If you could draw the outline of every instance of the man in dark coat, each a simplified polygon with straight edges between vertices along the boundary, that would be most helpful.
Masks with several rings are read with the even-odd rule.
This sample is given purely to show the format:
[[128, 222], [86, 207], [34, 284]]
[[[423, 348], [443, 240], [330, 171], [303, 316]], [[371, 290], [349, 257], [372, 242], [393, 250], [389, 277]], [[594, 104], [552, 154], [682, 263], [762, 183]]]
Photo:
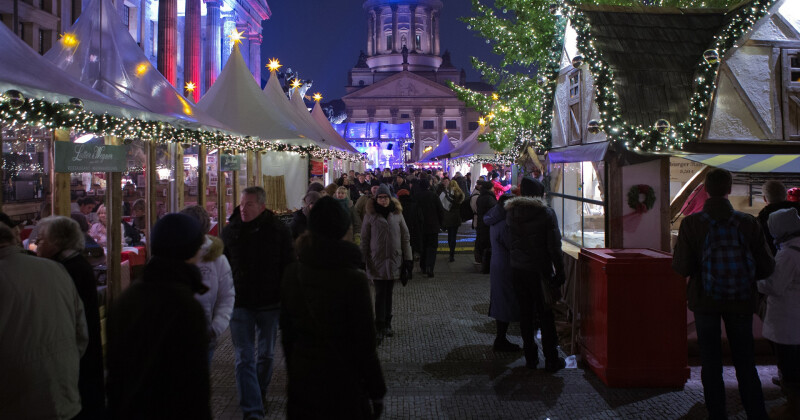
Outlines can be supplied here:
[[796, 208], [800, 214], [800, 202], [792, 202], [787, 200], [786, 187], [780, 181], [770, 180], [765, 183], [762, 188], [763, 197], [767, 204], [759, 213], [757, 217], [759, 223], [764, 233], [767, 244], [770, 248], [772, 255], [776, 255], [777, 249], [774, 240], [769, 230], [768, 223], [769, 215], [776, 211], [781, 209]]
[[422, 225], [423, 217], [418, 206], [416, 201], [407, 188], [401, 188], [397, 193], [397, 197], [401, 204], [403, 209], [403, 216], [409, 231], [412, 250], [415, 254], [420, 254], [422, 250]]
[[421, 270], [430, 277], [434, 277], [434, 269], [438, 244], [438, 238], [444, 210], [440, 200], [430, 188], [428, 179], [421, 179], [418, 183], [418, 189], [414, 197], [422, 215], [422, 249], [420, 259]]
[[[751, 290], [755, 291], [757, 280], [767, 278], [774, 270], [775, 264], [764, 235], [756, 219], [747, 214], [735, 211], [727, 198], [732, 189], [732, 176], [727, 170], [716, 168], [708, 172], [705, 179], [705, 187], [709, 196], [703, 207], [703, 211], [688, 216], [682, 221], [673, 254], [672, 268], [681, 275], [689, 278], [687, 293], [688, 307], [694, 314], [702, 366], [701, 372], [705, 401], [710, 418], [727, 418], [725, 398], [725, 387], [722, 374], [721, 318], [724, 322], [736, 372], [742, 403], [749, 419], [768, 419], [761, 384], [755, 364], [753, 329], [754, 298], [720, 298], [706, 292], [703, 265], [709, 262], [704, 257], [707, 237], [711, 229], [711, 221], [727, 221], [736, 219], [735, 230], [744, 238], [754, 265]], [[712, 276], [712, 287], [719, 285]], [[732, 262], [734, 266], [742, 262], [737, 259]]]
[[506, 220], [510, 235], [510, 263], [512, 271], [512, 280], [520, 308], [520, 327], [527, 368], [535, 369], [538, 364], [538, 347], [534, 340], [534, 324], [536, 319], [540, 321], [542, 337], [542, 348], [545, 359], [545, 371], [556, 372], [565, 366], [565, 360], [558, 355], [558, 337], [556, 331], [553, 310], [546, 303], [545, 290], [553, 295], [564, 282], [565, 278], [561, 245], [561, 236], [555, 212], [543, 201], [544, 187], [542, 183], [531, 177], [524, 177], [519, 188], [521, 196], [507, 200], [505, 207], [507, 214]]
[[314, 204], [321, 196], [317, 191], [309, 191], [303, 198], [303, 206], [301, 209], [294, 212], [292, 220], [289, 226], [294, 240], [307, 230], [307, 218], [310, 211]]
[[341, 239], [348, 230], [349, 218], [345, 210], [332, 198], [324, 197], [317, 202], [309, 217], [309, 229], [298, 241], [298, 261], [288, 266], [283, 277], [280, 324], [288, 374], [288, 394], [287, 417], [291, 419], [334, 418], [361, 419], [376, 418], [382, 410], [382, 399], [387, 391], [376, 349], [376, 333], [368, 280], [362, 269], [362, 253], [353, 243]]
[[[266, 209], [266, 191], [260, 187], [250, 187], [243, 190], [240, 203], [240, 218], [232, 221], [223, 231], [222, 238], [225, 245], [225, 254], [231, 265], [236, 293], [234, 308], [230, 326], [235, 355], [235, 369], [241, 409], [245, 417], [262, 418], [265, 414], [262, 400], [266, 395], [272, 374], [272, 368], [280, 308], [280, 283], [285, 267], [295, 260], [292, 237], [288, 227]], [[256, 343], [258, 343], [258, 357], [254, 358]]]
[[194, 261], [205, 238], [199, 223], [185, 214], [167, 214], [155, 224], [151, 238], [152, 257], [145, 267], [142, 280], [131, 285], [110, 307], [108, 318], [108, 394], [111, 419], [174, 419], [178, 418], [211, 419], [208, 353], [208, 331], [204, 310], [194, 295], [209, 290], [202, 284], [202, 276]]
[[490, 248], [490, 229], [483, 219], [487, 212], [493, 208], [497, 204], [497, 200], [494, 195], [492, 183], [485, 181], [479, 181], [477, 185], [480, 192], [476, 202], [476, 213], [477, 217], [475, 247], [475, 261], [478, 263], [483, 263], [484, 259], [488, 257], [487, 252]]

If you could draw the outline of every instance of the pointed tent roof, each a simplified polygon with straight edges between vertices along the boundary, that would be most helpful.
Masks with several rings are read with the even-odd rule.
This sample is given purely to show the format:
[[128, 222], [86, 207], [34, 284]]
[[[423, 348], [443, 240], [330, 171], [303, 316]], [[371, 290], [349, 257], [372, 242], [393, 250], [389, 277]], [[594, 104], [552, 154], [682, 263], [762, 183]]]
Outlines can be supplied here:
[[[345, 151], [353, 153], [359, 152], [353, 147], [336, 132], [331, 125], [320, 109], [317, 114], [325, 120], [321, 121], [313, 115], [313, 111], [309, 113], [300, 93], [296, 89], [291, 99], [292, 104], [297, 108], [300, 113], [302, 118], [308, 121], [310, 125], [316, 128], [325, 143], [332, 147]], [[314, 109], [319, 108], [319, 102], [314, 106]]]
[[482, 129], [479, 128], [471, 134], [457, 147], [452, 150], [449, 155], [449, 158], [456, 158], [477, 155], [490, 155], [494, 156], [497, 152], [491, 148], [488, 142], [482, 142], [478, 141], [478, 136], [482, 133]]
[[449, 138], [446, 133], [445, 133], [442, 139], [437, 147], [423, 157], [419, 162], [426, 163], [432, 162], [435, 160], [446, 157], [453, 149], [452, 143], [450, 142]]
[[80, 98], [84, 104], [84, 110], [100, 114], [107, 113], [118, 117], [131, 118], [140, 118], [145, 117], [147, 113], [137, 109], [128, 108], [111, 98], [86, 86], [57, 67], [34, 51], [18, 37], [5, 25], [0, 25], [0, 45], [4, 45], [4, 60], [0, 60], [0, 91], [6, 91], [12, 89], [18, 90], [27, 97], [32, 97], [65, 103], [72, 97]]
[[238, 45], [235, 45], [229, 59], [215, 82], [198, 103], [197, 107], [237, 131], [267, 140], [278, 141], [284, 141], [289, 144], [305, 146], [314, 145], [314, 141], [301, 134], [294, 123], [280, 115], [269, 102], [254, 79], [243, 59]]
[[270, 76], [263, 92], [271, 108], [279, 115], [283, 118], [296, 124], [297, 130], [307, 137], [313, 140], [317, 146], [326, 149], [330, 146], [327, 142], [323, 142], [320, 134], [298, 115], [295, 107], [291, 105], [277, 79], [276, 71], [271, 71]]
[[211, 127], [224, 128], [220, 123], [199, 110], [173, 87], [150, 62], [119, 19], [115, 8], [109, 0], [91, 0], [85, 6], [81, 15], [68, 32], [75, 37], [77, 45], [70, 46], [63, 42], [58, 43], [44, 56], [49, 60], [68, 73], [82, 82], [127, 105], [171, 117], [177, 122], [206, 125]]

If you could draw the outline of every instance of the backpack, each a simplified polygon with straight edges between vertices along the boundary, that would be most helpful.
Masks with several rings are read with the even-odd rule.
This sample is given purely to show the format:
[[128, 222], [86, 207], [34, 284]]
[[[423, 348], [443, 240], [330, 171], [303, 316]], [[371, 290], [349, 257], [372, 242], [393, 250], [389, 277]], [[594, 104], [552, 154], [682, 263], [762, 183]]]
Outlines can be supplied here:
[[705, 294], [715, 300], [729, 300], [744, 301], [752, 298], [752, 285], [755, 280], [755, 260], [739, 227], [744, 219], [744, 214], [735, 211], [728, 220], [715, 220], [705, 212], [701, 212], [703, 218], [709, 225], [709, 230], [705, 239], [702, 258], [702, 281]]
[[472, 208], [470, 204], [470, 199], [465, 198], [460, 205], [459, 211], [460, 217], [462, 223], [473, 219], [473, 212]]

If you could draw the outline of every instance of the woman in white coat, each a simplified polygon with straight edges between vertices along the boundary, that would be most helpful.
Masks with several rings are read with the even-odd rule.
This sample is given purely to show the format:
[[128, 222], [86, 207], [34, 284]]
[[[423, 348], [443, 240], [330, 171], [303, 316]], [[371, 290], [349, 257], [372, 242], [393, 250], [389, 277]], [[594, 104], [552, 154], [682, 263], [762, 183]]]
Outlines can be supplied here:
[[189, 206], [180, 212], [197, 219], [206, 235], [206, 239], [199, 252], [201, 257], [196, 264], [201, 271], [203, 284], [209, 288], [208, 292], [194, 296], [205, 310], [210, 339], [209, 348], [209, 361], [212, 359], [217, 339], [228, 327], [234, 306], [235, 294], [231, 267], [225, 255], [223, 255], [224, 247], [222, 240], [215, 236], [206, 234], [210, 228], [210, 218], [206, 210], [199, 206]]
[[385, 335], [389, 337], [394, 335], [391, 325], [392, 313], [392, 293], [395, 280], [399, 279], [401, 271], [405, 266], [410, 267], [413, 263], [413, 256], [410, 244], [410, 235], [402, 213], [402, 207], [399, 201], [391, 196], [391, 192], [386, 184], [381, 184], [376, 194], [376, 199], [368, 201], [365, 207], [365, 214], [361, 230], [361, 250], [365, 261], [367, 277], [375, 284], [375, 320], [379, 343]]

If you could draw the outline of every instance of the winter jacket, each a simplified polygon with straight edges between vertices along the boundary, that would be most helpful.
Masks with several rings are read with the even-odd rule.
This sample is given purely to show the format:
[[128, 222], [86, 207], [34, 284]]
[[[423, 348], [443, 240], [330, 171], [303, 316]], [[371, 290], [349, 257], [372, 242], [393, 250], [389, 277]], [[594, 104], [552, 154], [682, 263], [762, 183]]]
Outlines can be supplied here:
[[231, 266], [236, 293], [235, 307], [239, 308], [258, 309], [275, 306], [280, 302], [280, 284], [284, 268], [295, 260], [292, 237], [288, 227], [273, 215], [270, 210], [265, 210], [258, 216], [249, 222], [244, 222], [239, 218], [233, 220], [223, 231], [222, 239], [225, 245], [225, 254]]
[[464, 193], [459, 191], [452, 194], [450, 189], [442, 193], [443, 194], [442, 198], [450, 203], [450, 209], [443, 212], [442, 228], [447, 228], [460, 226], [461, 224], [460, 206], [464, 199]]
[[368, 281], [361, 267], [361, 254], [357, 246], [347, 241], [333, 240], [306, 234], [297, 241], [299, 260], [287, 267], [283, 277], [280, 321], [281, 335], [288, 372], [288, 418], [337, 418], [358, 419], [367, 418], [367, 399], [381, 399], [387, 391], [376, 350], [374, 319]]
[[[705, 203], [702, 212], [690, 215], [683, 219], [679, 231], [678, 239], [673, 252], [672, 268], [682, 276], [690, 278], [687, 290], [688, 309], [697, 312], [718, 312], [752, 314], [754, 310], [754, 300], [739, 301], [733, 300], [716, 300], [704, 294], [702, 282], [702, 258], [705, 240], [709, 230], [709, 225], [703, 218], [703, 212], [708, 213], [715, 220], [726, 220], [730, 218], [734, 211], [728, 199], [717, 197], [710, 197]], [[748, 214], [740, 213], [744, 220], [740, 225], [740, 229], [745, 238], [756, 263], [756, 279], [762, 279], [768, 277], [774, 271], [774, 261], [766, 242], [764, 235], [756, 219]]]
[[84, 308], [78, 293], [66, 270], [59, 263], [29, 255], [18, 246], [6, 246], [0, 249], [0, 379], [0, 419], [73, 419], [81, 410], [79, 387], [79, 360], [86, 349], [89, 338], [84, 313]]
[[773, 255], [775, 255], [777, 251], [773, 236], [770, 232], [768, 225], [769, 215], [778, 210], [790, 208], [796, 208], [800, 214], [800, 202], [781, 201], [783, 202], [767, 204], [758, 214], [757, 219], [761, 227], [768, 245]]
[[109, 406], [112, 419], [211, 419], [207, 324], [202, 306], [194, 299], [194, 294], [204, 289], [200, 272], [196, 266], [154, 256], [145, 267], [142, 280], [131, 285], [110, 307], [107, 326], [108, 346], [107, 352]]
[[202, 294], [196, 294], [195, 297], [203, 308], [206, 318], [212, 343], [216, 342], [216, 338], [222, 334], [228, 326], [234, 306], [235, 294], [231, 267], [225, 255], [223, 255], [224, 247], [222, 240], [214, 236], [206, 235], [206, 240], [201, 248], [202, 260], [196, 264], [201, 272], [203, 284], [210, 290]]
[[509, 199], [505, 202], [506, 219], [511, 239], [510, 248], [510, 259], [511, 267], [515, 269], [539, 273], [542, 279], [554, 281], [551, 285], [562, 285], [565, 279], [561, 243], [561, 236], [555, 212], [550, 208], [542, 198], [521, 196]]
[[371, 193], [368, 192], [360, 197], [357, 201], [355, 205], [355, 209], [358, 216], [362, 223], [365, 216], [365, 208], [368, 202], [375, 200]]
[[490, 182], [492, 182], [494, 195], [495, 195], [495, 199], [499, 200], [500, 196], [502, 196], [505, 192], [510, 190], [511, 189], [511, 185], [505, 185], [505, 186], [498, 181], [494, 180]]
[[402, 206], [398, 200], [393, 198], [395, 209], [385, 217], [377, 213], [375, 209], [376, 204], [374, 200], [367, 202], [365, 208], [365, 216], [362, 223], [361, 236], [361, 249], [366, 265], [367, 277], [371, 280], [395, 280], [399, 278], [403, 261], [414, 260], [410, 245], [410, 235], [402, 214], [403, 210]]
[[487, 212], [497, 204], [497, 200], [494, 194], [491, 190], [481, 189], [478, 197], [476, 200], [476, 206], [477, 222], [476, 229], [485, 233], [488, 233], [488, 226], [484, 223], [483, 218]]
[[306, 231], [307, 227], [307, 217], [303, 209], [295, 210], [292, 215], [292, 219], [289, 225], [293, 239], [297, 238]]
[[510, 261], [510, 253], [511, 239], [506, 220], [506, 212], [504, 206], [499, 203], [484, 216], [484, 223], [489, 226], [492, 252], [490, 267], [490, 297], [489, 316], [497, 320], [508, 322], [520, 321], [519, 304], [513, 288]]
[[342, 200], [336, 199], [345, 209], [350, 217], [350, 220], [352, 231], [353, 232], [348, 234], [351, 239], [353, 235], [360, 233], [361, 224], [361, 220], [357, 212], [353, 203], [349, 198], [346, 198]]
[[[781, 248], [775, 256], [775, 271], [767, 279], [757, 281], [758, 291], [767, 295], [767, 308], [763, 326], [763, 336], [776, 343], [788, 345], [800, 345], [800, 304], [800, 250], [792, 249], [791, 245], [800, 248], [800, 236], [795, 235], [781, 244]], [[781, 213], [777, 219], [773, 216], [773, 222], [769, 225], [776, 227], [778, 231], [772, 232], [778, 237], [792, 233], [786, 229], [791, 224], [780, 221], [789, 217], [798, 218], [792, 213]]]
[[456, 176], [450, 181], [452, 182], [456, 182], [462, 192], [469, 192], [469, 190], [466, 178], [462, 176]]
[[97, 283], [93, 268], [87, 260], [78, 251], [65, 251], [57, 255], [56, 260], [62, 264], [72, 279], [84, 307], [84, 311], [88, 332], [88, 344], [85, 352], [80, 360], [80, 368], [78, 386], [81, 397], [81, 419], [97, 418], [105, 411], [105, 401], [104, 368], [99, 308], [97, 296]]
[[422, 248], [422, 226], [423, 216], [414, 198], [410, 195], [402, 195], [398, 199], [402, 206], [402, 214], [410, 235], [410, 243], [412, 250], [419, 252]]
[[418, 190], [414, 197], [423, 216], [422, 227], [422, 235], [438, 233], [441, 227], [442, 218], [444, 211], [441, 202], [432, 190]]

